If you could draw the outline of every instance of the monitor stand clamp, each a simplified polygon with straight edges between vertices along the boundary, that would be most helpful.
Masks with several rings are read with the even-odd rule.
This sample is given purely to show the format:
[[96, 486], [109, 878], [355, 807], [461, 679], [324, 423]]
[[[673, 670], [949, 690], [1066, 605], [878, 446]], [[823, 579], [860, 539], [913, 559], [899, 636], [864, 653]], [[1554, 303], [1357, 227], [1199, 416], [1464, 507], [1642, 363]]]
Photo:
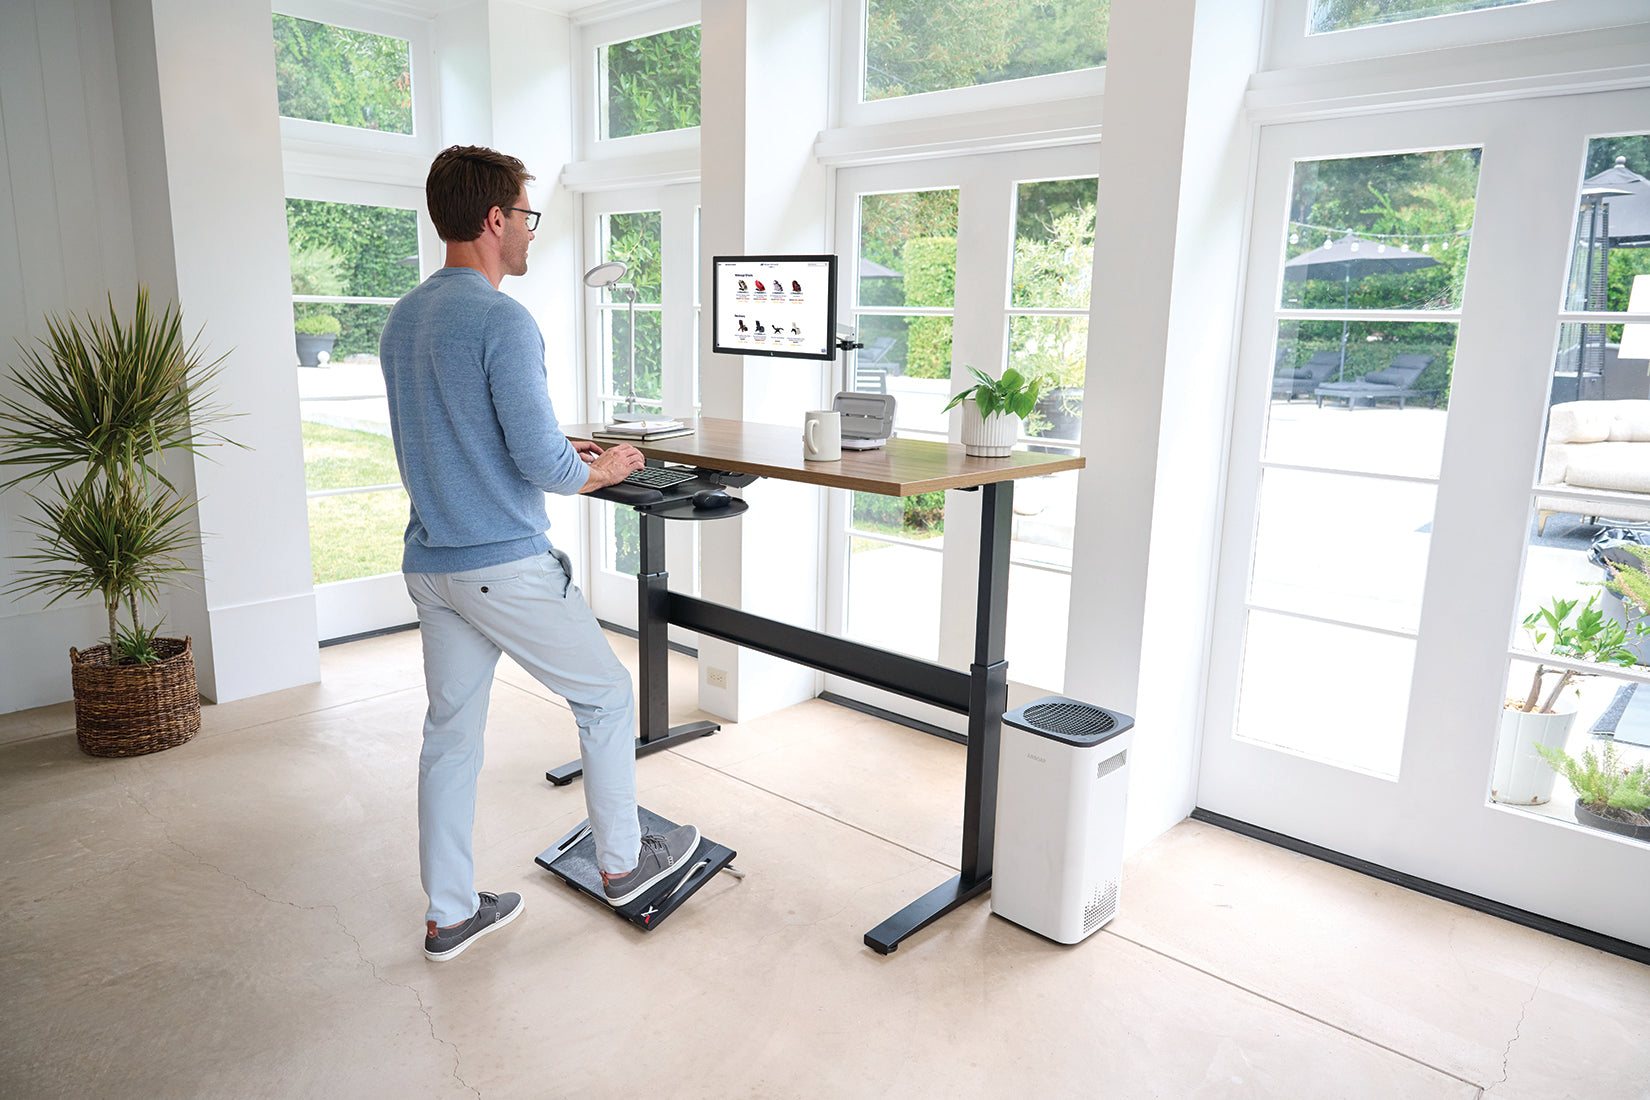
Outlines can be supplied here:
[[[742, 880], [744, 873], [730, 865], [737, 853], [702, 836], [696, 851], [688, 858], [685, 872], [667, 877], [639, 898], [623, 906], [611, 907], [603, 891], [600, 873], [596, 864], [594, 839], [587, 819], [535, 858], [535, 862], [580, 892], [593, 898], [641, 930], [652, 931], [719, 872], [724, 871]], [[675, 824], [644, 808], [638, 807], [639, 818], [643, 834], [663, 833], [676, 828]]]

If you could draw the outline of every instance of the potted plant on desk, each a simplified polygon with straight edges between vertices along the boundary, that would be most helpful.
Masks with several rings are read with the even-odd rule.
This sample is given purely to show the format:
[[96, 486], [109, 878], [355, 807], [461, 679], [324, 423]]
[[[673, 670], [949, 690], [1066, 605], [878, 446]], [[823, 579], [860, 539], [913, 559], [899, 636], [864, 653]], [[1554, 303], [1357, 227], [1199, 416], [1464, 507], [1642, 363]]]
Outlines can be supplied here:
[[948, 411], [961, 404], [963, 408], [962, 440], [967, 455], [983, 457], [1007, 457], [1020, 433], [1021, 422], [1035, 407], [1041, 383], [1038, 379], [1026, 377], [1010, 366], [998, 380], [969, 365], [967, 369], [978, 381], [953, 396], [942, 411]]
[[47, 492], [28, 494], [39, 512], [23, 520], [38, 530], [38, 550], [19, 557], [35, 566], [20, 570], [5, 592], [47, 595], [47, 607], [66, 597], [101, 596], [109, 634], [103, 643], [70, 653], [77, 737], [83, 751], [96, 756], [136, 756], [181, 744], [198, 732], [201, 713], [190, 640], [159, 637], [160, 622], [144, 625], [139, 608], [154, 603], [162, 586], [191, 571], [181, 555], [196, 541], [188, 520], [195, 499], [177, 490], [160, 471], [164, 454], [226, 442], [202, 427], [225, 416], [207, 401], [206, 388], [224, 360], [204, 363], [196, 342], [184, 339], [180, 314], [170, 304], [156, 317], [140, 288], [130, 324], [118, 317], [111, 298], [107, 322], [93, 316], [47, 319], [48, 335], [10, 373], [8, 390], [18, 396], [0, 400], [0, 466], [24, 466], [25, 472], [0, 485], [3, 491], [31, 481]]
[[[1521, 805], [1545, 804], [1551, 797], [1554, 774], [1542, 765], [1539, 746], [1562, 749], [1574, 718], [1574, 707], [1561, 705], [1561, 694], [1577, 679], [1595, 674], [1539, 662], [1524, 700], [1508, 699], [1502, 713], [1491, 795], [1496, 802]], [[1628, 642], [1650, 634], [1644, 627], [1636, 627], [1632, 634], [1603, 615], [1595, 592], [1582, 607], [1578, 599], [1556, 599], [1523, 619], [1522, 627], [1529, 633], [1538, 653], [1619, 666], [1632, 666], [1637, 659]], [[1559, 677], [1548, 689], [1545, 683], [1549, 674]]]

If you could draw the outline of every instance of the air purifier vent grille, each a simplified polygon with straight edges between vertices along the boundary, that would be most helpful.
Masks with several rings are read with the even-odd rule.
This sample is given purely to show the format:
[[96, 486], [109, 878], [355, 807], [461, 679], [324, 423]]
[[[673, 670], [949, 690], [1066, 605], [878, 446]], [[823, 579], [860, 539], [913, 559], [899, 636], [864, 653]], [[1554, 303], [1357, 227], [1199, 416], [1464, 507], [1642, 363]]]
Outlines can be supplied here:
[[1127, 750], [1123, 752], [1116, 754], [1108, 759], [1101, 761], [1097, 766], [1097, 779], [1101, 779], [1124, 766], [1127, 758]]
[[1069, 736], [1091, 736], [1108, 732], [1115, 726], [1115, 719], [1107, 712], [1091, 705], [1068, 702], [1056, 702], [1030, 705], [1024, 712], [1024, 719], [1040, 729]]
[[1083, 932], [1086, 935], [1092, 932], [1114, 916], [1116, 912], [1118, 895], [1118, 883], [1113, 879], [1097, 888], [1084, 912]]

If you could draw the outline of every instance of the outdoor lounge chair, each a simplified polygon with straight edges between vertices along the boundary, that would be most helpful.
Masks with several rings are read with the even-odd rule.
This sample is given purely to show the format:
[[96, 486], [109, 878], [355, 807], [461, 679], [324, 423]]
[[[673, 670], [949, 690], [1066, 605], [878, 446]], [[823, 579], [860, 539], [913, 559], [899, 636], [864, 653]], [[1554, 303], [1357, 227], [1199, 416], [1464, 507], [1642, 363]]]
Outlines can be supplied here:
[[1415, 382], [1436, 357], [1430, 355], [1406, 354], [1396, 356], [1386, 368], [1369, 373], [1354, 381], [1320, 384], [1314, 391], [1320, 409], [1326, 398], [1346, 400], [1348, 409], [1364, 406], [1372, 407], [1378, 400], [1397, 400], [1399, 410], [1403, 408], [1407, 399], [1429, 395], [1436, 402], [1436, 392], [1422, 391], [1413, 388]]
[[1340, 354], [1334, 350], [1316, 352], [1307, 363], [1300, 367], [1282, 367], [1275, 372], [1272, 383], [1272, 398], [1281, 397], [1292, 401], [1295, 396], [1310, 397], [1321, 384], [1339, 368]]

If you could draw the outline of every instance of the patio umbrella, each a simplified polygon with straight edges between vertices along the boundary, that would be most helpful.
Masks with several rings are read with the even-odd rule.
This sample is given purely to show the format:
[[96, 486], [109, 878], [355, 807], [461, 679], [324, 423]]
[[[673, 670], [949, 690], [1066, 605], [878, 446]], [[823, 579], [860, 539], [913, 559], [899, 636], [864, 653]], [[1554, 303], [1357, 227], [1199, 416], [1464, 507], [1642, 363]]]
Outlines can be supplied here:
[[[1284, 265], [1285, 281], [1301, 281], [1313, 279], [1337, 279], [1343, 282], [1343, 311], [1349, 302], [1351, 280], [1371, 275], [1406, 272], [1437, 265], [1439, 261], [1431, 256], [1406, 249], [1396, 245], [1364, 239], [1350, 234], [1287, 261]], [[1348, 322], [1344, 319], [1337, 382], [1344, 375]]]
[[1627, 168], [1625, 156], [1618, 156], [1613, 167], [1585, 180], [1583, 186], [1587, 189], [1604, 189], [1609, 196], [1603, 201], [1608, 208], [1608, 247], [1650, 247], [1650, 179]]

